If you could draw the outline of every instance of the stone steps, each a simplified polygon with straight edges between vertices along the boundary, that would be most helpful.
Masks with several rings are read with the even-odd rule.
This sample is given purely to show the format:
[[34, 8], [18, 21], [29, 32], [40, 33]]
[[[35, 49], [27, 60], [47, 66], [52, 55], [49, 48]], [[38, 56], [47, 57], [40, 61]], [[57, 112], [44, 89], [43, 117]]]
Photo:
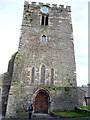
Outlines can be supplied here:
[[[48, 114], [38, 113], [33, 113], [32, 116], [34, 118], [54, 118]], [[17, 113], [16, 119], [17, 118], [28, 118], [29, 117], [29, 113], [27, 112], [25, 113]]]

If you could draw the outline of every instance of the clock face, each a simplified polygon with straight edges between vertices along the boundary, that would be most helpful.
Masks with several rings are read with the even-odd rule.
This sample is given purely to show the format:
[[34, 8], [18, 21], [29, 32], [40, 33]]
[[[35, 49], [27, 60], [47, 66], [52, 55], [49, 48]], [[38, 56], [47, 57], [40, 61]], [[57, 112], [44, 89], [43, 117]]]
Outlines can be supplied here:
[[44, 13], [48, 13], [50, 10], [48, 7], [44, 6], [42, 7], [41, 8], [41, 12]]

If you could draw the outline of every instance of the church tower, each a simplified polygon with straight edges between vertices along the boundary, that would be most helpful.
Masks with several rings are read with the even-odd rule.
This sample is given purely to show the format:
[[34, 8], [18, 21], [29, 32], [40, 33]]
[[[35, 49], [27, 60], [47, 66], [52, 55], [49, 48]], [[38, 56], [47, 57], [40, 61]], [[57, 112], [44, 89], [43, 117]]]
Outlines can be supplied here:
[[24, 8], [23, 19], [21, 29], [21, 33], [19, 47], [19, 52], [21, 51], [23, 55], [19, 56], [18, 53], [16, 57], [20, 57], [22, 56], [23, 61], [22, 72], [21, 74], [22, 78], [17, 81], [17, 80], [15, 81], [19, 82], [19, 80], [24, 84], [36, 84], [54, 85], [58, 85], [62, 87], [69, 87], [76, 86], [76, 74], [75, 57], [74, 52], [73, 33], [71, 19], [71, 9], [68, 5], [65, 9], [63, 5], [60, 5], [58, 8], [57, 5], [52, 5], [52, 7], [51, 8], [49, 4], [44, 5], [42, 2], [38, 6], [34, 1], [31, 5], [27, 2], [25, 2]]
[[13, 116], [15, 115], [17, 110], [23, 107], [28, 107], [32, 102], [34, 107], [34, 112], [39, 113], [49, 113], [53, 111], [54, 110], [73, 110], [74, 108], [77, 104], [77, 94], [76, 90], [77, 85], [76, 78], [76, 68], [75, 61], [74, 46], [73, 33], [71, 15], [71, 7], [69, 6], [64, 7], [64, 5], [59, 5], [58, 8], [56, 4], [52, 4], [54, 5], [39, 3], [38, 5], [34, 2], [33, 1], [30, 5], [28, 1], [25, 1], [24, 5], [23, 18], [21, 28], [21, 32], [19, 45], [18, 52], [16, 52], [13, 56], [13, 70], [9, 93], [8, 98], [6, 114], [7, 116], [11, 115]]

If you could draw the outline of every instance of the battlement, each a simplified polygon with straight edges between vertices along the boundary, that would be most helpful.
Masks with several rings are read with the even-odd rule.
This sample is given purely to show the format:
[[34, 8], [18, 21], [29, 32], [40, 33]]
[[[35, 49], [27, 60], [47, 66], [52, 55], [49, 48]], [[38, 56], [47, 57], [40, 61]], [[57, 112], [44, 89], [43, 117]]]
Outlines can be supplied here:
[[56, 8], [57, 6], [57, 4], [51, 4], [53, 5], [51, 6]]
[[24, 4], [25, 7], [30, 7], [28, 6], [33, 7], [37, 7], [35, 6], [40, 7], [43, 5], [46, 5], [50, 7], [51, 9], [55, 8], [53, 9], [57, 8], [60, 9], [68, 11], [66, 12], [71, 12], [71, 6], [66, 6], [66, 7], [63, 5], [59, 5], [59, 6], [56, 4], [52, 4], [52, 5], [49, 3], [43, 4], [45, 3], [39, 2], [38, 4], [35, 2], [31, 2], [31, 3], [30, 5], [29, 1], [25, 1]]

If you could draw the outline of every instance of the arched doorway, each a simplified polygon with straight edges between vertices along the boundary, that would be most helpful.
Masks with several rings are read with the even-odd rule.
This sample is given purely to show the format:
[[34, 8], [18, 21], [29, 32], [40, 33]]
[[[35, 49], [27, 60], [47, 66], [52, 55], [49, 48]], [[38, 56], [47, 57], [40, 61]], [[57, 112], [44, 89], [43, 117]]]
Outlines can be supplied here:
[[47, 93], [48, 92], [42, 89], [40, 89], [35, 96], [34, 103], [34, 109], [35, 113], [48, 113], [49, 103], [49, 94]]

